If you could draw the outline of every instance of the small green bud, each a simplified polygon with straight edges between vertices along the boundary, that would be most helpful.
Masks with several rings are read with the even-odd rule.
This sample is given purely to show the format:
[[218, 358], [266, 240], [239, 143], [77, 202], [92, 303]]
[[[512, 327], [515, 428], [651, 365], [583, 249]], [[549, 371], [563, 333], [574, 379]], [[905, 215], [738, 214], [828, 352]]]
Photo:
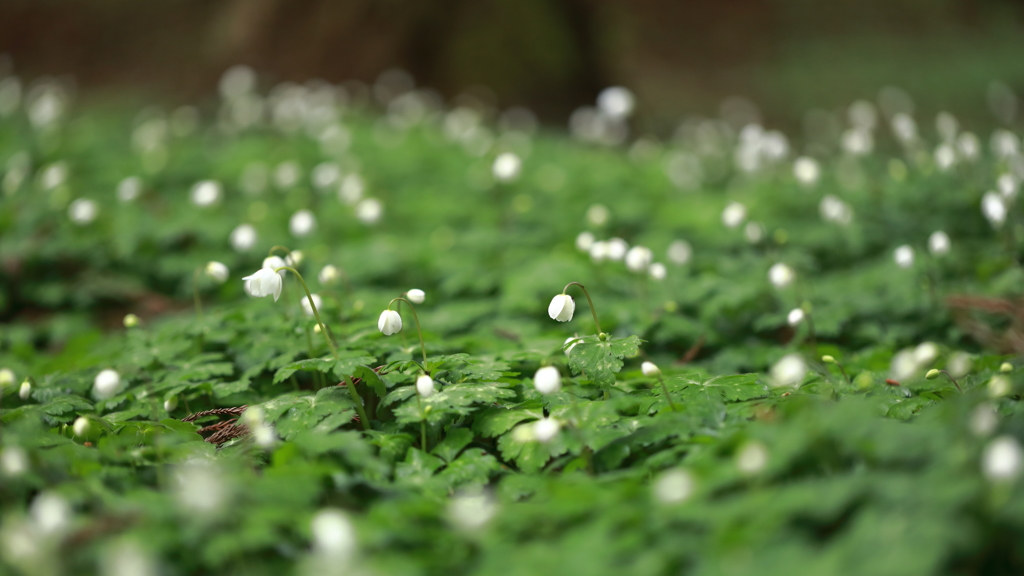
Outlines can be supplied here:
[[931, 380], [935, 379], [939, 376], [940, 372], [938, 369], [934, 369], [929, 370], [925, 375], [926, 379]]
[[999, 367], [999, 371], [1003, 373], [1008, 373], [1012, 371], [1013, 370], [1013, 366], [1011, 363], [1007, 362], [1003, 362]]
[[837, 363], [835, 358], [833, 356], [829, 355], [823, 355], [821, 359], [823, 362], [828, 363]]
[[126, 328], [131, 328], [135, 327], [139, 324], [140, 320], [138, 316], [130, 313], [124, 316], [123, 323]]

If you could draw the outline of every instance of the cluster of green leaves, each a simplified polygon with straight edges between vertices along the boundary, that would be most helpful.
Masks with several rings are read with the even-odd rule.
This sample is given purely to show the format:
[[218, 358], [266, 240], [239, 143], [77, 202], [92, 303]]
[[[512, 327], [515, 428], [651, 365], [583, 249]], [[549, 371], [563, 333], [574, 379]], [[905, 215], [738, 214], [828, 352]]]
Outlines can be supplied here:
[[[1020, 293], [1018, 214], [995, 234], [977, 209], [981, 195], [1006, 165], [987, 158], [942, 174], [924, 161], [907, 173], [889, 170], [883, 154], [858, 160], [865, 185], [841, 189], [831, 167], [851, 159], [824, 157], [825, 177], [812, 191], [798, 185], [782, 165], [752, 176], [734, 174], [697, 192], [678, 192], [663, 173], [664, 149], [647, 156], [580, 146], [550, 134], [503, 139], [484, 157], [469, 155], [431, 120], [400, 131], [376, 114], [346, 109], [351, 148], [328, 153], [303, 133], [282, 134], [266, 126], [228, 134], [214, 124], [168, 139], [159, 166], [130, 151], [131, 124], [123, 115], [96, 108], [47, 135], [35, 133], [20, 114], [0, 122], [0, 161], [27, 151], [32, 175], [0, 191], [0, 366], [13, 370], [17, 381], [0, 389], [0, 567], [38, 575], [112, 568], [129, 542], [169, 574], [310, 572], [318, 559], [311, 519], [326, 508], [345, 510], [355, 527], [357, 554], [334, 568], [372, 573], [767, 574], [1014, 574], [1024, 569], [1016, 549], [1024, 537], [1024, 492], [1017, 481], [994, 481], [983, 474], [983, 452], [995, 436], [1024, 437], [1019, 395], [1024, 372], [999, 372], [1007, 356], [980, 348], [953, 320], [941, 298], [957, 292], [999, 297]], [[385, 209], [381, 222], [365, 225], [348, 205], [304, 176], [286, 189], [247, 195], [235, 183], [250, 163], [296, 161], [305, 173], [324, 160], [360, 177]], [[573, 246], [577, 233], [588, 229], [600, 238], [618, 236], [652, 248], [660, 261], [672, 239], [688, 239], [695, 254], [660, 281], [629, 272], [618, 262], [596, 262]], [[245, 297], [240, 278], [256, 270], [274, 244], [304, 251], [299, 269], [321, 300], [325, 332], [299, 306], [305, 293], [289, 273], [281, 302]], [[426, 289], [427, 301], [417, 308], [427, 346], [423, 361], [407, 308], [403, 335], [384, 337], [375, 326], [377, 315], [394, 296], [414, 287]], [[587, 285], [607, 333], [595, 334], [583, 309], [568, 326], [546, 318], [547, 300], [570, 280]], [[189, 413], [244, 406], [251, 434], [214, 446], [198, 430], [228, 417], [211, 415], [184, 422]], [[719, 221], [727, 201], [742, 201], [768, 234], [753, 245]], [[929, 340], [939, 353], [895, 385], [888, 382], [895, 353]], [[799, 386], [781, 387], [765, 371], [782, 356], [800, 353], [809, 367]], [[525, 158], [516, 182], [489, 182], [489, 165], [505, 145]], [[820, 221], [817, 205], [824, 193], [840, 194], [856, 215], [847, 227]], [[192, 183], [209, 177], [223, 182], [225, 197], [215, 206], [198, 208], [187, 200]], [[98, 202], [98, 218], [86, 226], [67, 220], [66, 205], [79, 196]], [[563, 378], [561, 390], [545, 395], [535, 389], [531, 375], [542, 365], [556, 365]], [[319, 225], [308, 237], [289, 238], [288, 217], [298, 209], [312, 209]], [[234, 251], [227, 237], [241, 223], [253, 224], [260, 237], [252, 251]], [[970, 358], [973, 365], [956, 381], [923, 378], [925, 370]], [[124, 204], [114, 196], [118, 180], [135, 173], [145, 182], [142, 197]], [[95, 394], [94, 377], [107, 367], [118, 371], [123, 385], [111, 398]], [[954, 249], [943, 258], [926, 255], [925, 240], [938, 228], [950, 234]], [[766, 270], [779, 261], [796, 269], [797, 282], [782, 289], [770, 286]], [[228, 264], [233, 277], [223, 286], [193, 272], [212, 259]], [[892, 249], [903, 243], [918, 249], [916, 266], [901, 270], [892, 261]], [[71, 510], [59, 523], [38, 502], [56, 494]], [[344, 282], [323, 285], [314, 280], [325, 263], [344, 269]], [[414, 383], [424, 372], [434, 378], [436, 393], [421, 398]], [[598, 225], [585, 218], [593, 204], [605, 205], [612, 217]], [[790, 328], [785, 315], [799, 305], [813, 321]], [[68, 176], [53, 187], [41, 175], [60, 162]], [[644, 358], [660, 364], [664, 381], [640, 373]], [[140, 327], [121, 329], [121, 317], [130, 311], [143, 317]], [[843, 369], [816, 361], [824, 352], [839, 358]], [[204, 302], [202, 314], [192, 308], [193, 289]]]

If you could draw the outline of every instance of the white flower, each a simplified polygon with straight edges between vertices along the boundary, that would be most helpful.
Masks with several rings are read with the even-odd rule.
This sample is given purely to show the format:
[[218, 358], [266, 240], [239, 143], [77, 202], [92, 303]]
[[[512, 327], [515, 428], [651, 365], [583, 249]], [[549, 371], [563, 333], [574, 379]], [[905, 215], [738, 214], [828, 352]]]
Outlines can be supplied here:
[[447, 516], [449, 520], [455, 527], [468, 532], [472, 532], [483, 528], [497, 512], [498, 506], [494, 499], [488, 493], [479, 491], [456, 494], [449, 502], [447, 508]]
[[795, 273], [791, 267], [783, 263], [776, 263], [769, 269], [768, 276], [771, 283], [777, 288], [783, 288], [791, 284], [795, 278]]
[[1006, 219], [1007, 213], [1007, 208], [1003, 199], [999, 194], [990, 191], [984, 194], [982, 200], [981, 209], [984, 216], [990, 223], [993, 227], [997, 229], [1001, 228]]
[[909, 143], [917, 138], [917, 128], [916, 123], [912, 117], [905, 113], [901, 112], [894, 115], [891, 121], [892, 130], [899, 140], [905, 143]]
[[356, 547], [356, 538], [355, 529], [348, 517], [342, 511], [333, 509], [323, 509], [313, 517], [311, 524], [311, 530], [314, 549], [319, 553], [336, 558], [346, 559], [353, 555]]
[[561, 389], [561, 379], [560, 374], [557, 368], [553, 366], [543, 366], [536, 371], [534, 378], [534, 386], [541, 394], [548, 394], [556, 392]]
[[1012, 390], [1012, 382], [1008, 377], [1001, 375], [996, 375], [991, 378], [988, 383], [988, 393], [991, 398], [996, 398], [1008, 395]]
[[644, 375], [648, 377], [652, 377], [659, 376], [661, 372], [660, 368], [652, 362], [648, 361], [644, 361], [641, 366], [641, 370]]
[[931, 342], [923, 342], [914, 349], [914, 360], [920, 365], [926, 365], [931, 363], [938, 357], [939, 349], [935, 343]]
[[67, 529], [71, 518], [72, 510], [69, 504], [62, 496], [49, 492], [44, 492], [35, 497], [30, 507], [30, 514], [35, 528], [43, 535], [47, 536], [58, 535]]
[[603, 89], [597, 97], [597, 105], [601, 112], [614, 119], [624, 119], [631, 115], [635, 107], [635, 97], [629, 89], [621, 86], [614, 86]]
[[193, 186], [191, 193], [191, 200], [193, 204], [199, 207], [206, 207], [211, 205], [218, 201], [221, 195], [221, 187], [218, 182], [211, 180], [205, 180], [197, 183]]
[[241, 224], [234, 229], [230, 235], [229, 240], [233, 248], [239, 252], [244, 252], [249, 250], [257, 243], [257, 233], [255, 228], [249, 224]]
[[277, 443], [278, 437], [274, 428], [273, 425], [262, 423], [261, 424], [252, 428], [251, 431], [255, 444], [262, 448], [271, 448]]
[[669, 246], [667, 252], [668, 259], [673, 263], [679, 265], [684, 265], [692, 258], [692, 249], [690, 244], [684, 240], [674, 240]]
[[131, 176], [123, 179], [118, 185], [116, 191], [119, 201], [125, 203], [130, 202], [137, 198], [141, 193], [142, 189], [142, 182], [140, 178], [136, 176]]
[[738, 451], [736, 455], [736, 465], [740, 472], [748, 475], [757, 473], [763, 469], [767, 464], [769, 455], [766, 447], [761, 442], [755, 441], [749, 441], [742, 446]]
[[89, 419], [83, 416], [79, 416], [74, 422], [72, 426], [73, 434], [77, 437], [85, 437], [89, 431], [90, 425]]
[[655, 499], [664, 504], [674, 504], [682, 502], [689, 498], [693, 493], [695, 489], [695, 482], [690, 473], [682, 469], [674, 469], [663, 472], [658, 476], [653, 485], [653, 492]]
[[794, 308], [788, 313], [787, 318], [787, 323], [791, 326], [796, 326], [803, 322], [805, 318], [805, 313], [803, 309], [799, 308]]
[[311, 180], [316, 187], [321, 189], [329, 187], [335, 184], [341, 178], [341, 172], [340, 168], [337, 164], [330, 162], [323, 162], [314, 167], [311, 174]]
[[575, 244], [577, 249], [583, 252], [588, 252], [595, 241], [595, 235], [588, 231], [583, 231], [576, 237]]
[[84, 198], [80, 198], [72, 201], [68, 208], [68, 215], [71, 221], [76, 224], [82, 226], [86, 225], [94, 221], [98, 213], [98, 206], [94, 201]]
[[422, 374], [417, 379], [415, 385], [417, 393], [423, 397], [429, 397], [435, 393], [435, 384], [432, 378], [426, 374]]
[[594, 226], [603, 226], [610, 219], [610, 212], [607, 207], [601, 204], [593, 204], [588, 209], [586, 215], [588, 221]]
[[415, 304], [422, 304], [425, 300], [425, 293], [423, 290], [414, 288], [407, 291], [405, 295], [407, 299], [411, 302]]
[[628, 251], [629, 247], [628, 243], [624, 240], [620, 238], [612, 238], [607, 241], [607, 251], [606, 255], [609, 260], [616, 261], [622, 260]]
[[873, 137], [871, 131], [863, 128], [851, 128], [842, 134], [841, 144], [843, 149], [848, 153], [856, 156], [867, 154], [871, 152], [873, 148]]
[[366, 224], [374, 224], [379, 221], [383, 213], [383, 205], [377, 198], [366, 198], [358, 203], [355, 208], [356, 217], [362, 222]]
[[765, 231], [763, 226], [760, 223], [751, 221], [744, 227], [744, 235], [748, 242], [752, 244], [757, 244], [763, 239]]
[[100, 569], [99, 573], [105, 576], [158, 576], [161, 572], [155, 560], [149, 552], [133, 540], [121, 540], [106, 547], [103, 551], [100, 561]]
[[250, 295], [256, 297], [263, 297], [273, 294], [275, 303], [280, 296], [283, 286], [283, 281], [280, 275], [270, 268], [262, 268], [254, 274], [243, 278], [245, 290]]
[[3, 387], [14, 383], [15, 379], [15, 375], [13, 371], [8, 368], [2, 368], [0, 371], [0, 389], [4, 388]]
[[15, 446], [8, 446], [0, 450], [0, 470], [5, 476], [12, 477], [19, 476], [28, 470], [29, 464], [28, 456], [22, 448]]
[[292, 250], [285, 256], [284, 261], [287, 266], [292, 267], [296, 267], [303, 261], [304, 257], [304, 253], [300, 250]]
[[997, 188], [1000, 194], [1005, 198], [1009, 200], [1016, 198], [1018, 191], [1018, 183], [1016, 178], [1012, 174], [1004, 173], [999, 176], [997, 180]]
[[957, 137], [956, 146], [961, 157], [970, 161], [976, 160], [980, 155], [981, 147], [980, 142], [977, 136], [970, 132], [963, 132]]
[[651, 264], [648, 270], [650, 277], [654, 280], [660, 281], [665, 279], [667, 275], [667, 269], [665, 265], [659, 262], [656, 262]]
[[340, 270], [333, 265], [329, 264], [322, 268], [318, 275], [319, 282], [323, 285], [331, 285], [338, 281], [341, 275]]
[[173, 492], [179, 508], [183, 513], [192, 513], [208, 517], [217, 515], [225, 506], [230, 496], [229, 486], [224, 482], [230, 478], [217, 466], [216, 461], [194, 458], [175, 467], [172, 478]]
[[176, 395], [166, 399], [163, 404], [164, 410], [167, 412], [171, 412], [175, 410], [178, 406], [179, 402], [178, 396]]
[[574, 335], [567, 338], [563, 344], [564, 352], [567, 357], [570, 356], [571, 351], [579, 342], [580, 338]]
[[219, 283], [223, 283], [229, 278], [229, 269], [223, 263], [215, 261], [211, 261], [206, 264], [205, 271], [206, 275]]
[[919, 372], [920, 366], [916, 358], [915, 350], [911, 349], [904, 349], [895, 354], [891, 360], [890, 373], [893, 380], [902, 381], [913, 376]]
[[853, 213], [851, 207], [834, 195], [825, 195], [819, 203], [819, 213], [824, 221], [833, 222], [843, 225], [847, 225], [852, 221]]
[[653, 253], [649, 248], [642, 246], [634, 246], [628, 250], [625, 256], [625, 262], [627, 269], [633, 272], [643, 272], [647, 270], [653, 259]]
[[589, 249], [589, 254], [593, 262], [600, 262], [604, 260], [608, 257], [609, 246], [606, 241], [597, 241], [592, 243]]
[[280, 256], [273, 255], [265, 258], [262, 263], [262, 268], [271, 270], [279, 274], [283, 277], [286, 271], [280, 269], [289, 266]]
[[378, 328], [385, 336], [389, 336], [399, 332], [402, 328], [402, 320], [400, 314], [396, 311], [395, 311], [389, 309], [382, 312], [378, 321]]
[[770, 373], [770, 377], [771, 381], [774, 386], [796, 386], [801, 383], [806, 373], [807, 369], [806, 365], [803, 359], [799, 354], [792, 353], [785, 356], [772, 366]]
[[944, 143], [937, 147], [934, 153], [935, 164], [939, 170], [944, 172], [949, 170], [954, 164], [956, 160], [955, 152], [952, 145]]
[[521, 171], [522, 163], [521, 159], [515, 154], [510, 152], [506, 152], [498, 155], [492, 166], [492, 173], [496, 180], [503, 182], [510, 182], [515, 180], [519, 175]]
[[21, 383], [18, 394], [20, 399], [24, 400], [28, 399], [31, 393], [32, 386], [30, 382], [27, 380]]
[[898, 267], [906, 269], [914, 265], [914, 249], [908, 245], [901, 245], [895, 249], [893, 254], [894, 260]]
[[338, 190], [338, 196], [341, 201], [348, 205], [354, 205], [362, 199], [365, 191], [365, 184], [362, 178], [356, 174], [350, 174], [343, 179], [341, 185]]
[[820, 167], [818, 163], [815, 159], [804, 156], [798, 158], [794, 161], [793, 170], [794, 176], [801, 185], [808, 186], [812, 186], [817, 183], [820, 177]]
[[738, 202], [730, 202], [725, 208], [722, 213], [721, 218], [724, 225], [729, 228], [736, 228], [747, 218], [747, 211], [745, 206]]
[[[310, 317], [314, 316], [313, 310], [308, 297], [303, 297], [300, 302], [304, 312], [307, 317]], [[310, 294], [310, 295], [317, 310], [321, 310], [322, 306], [322, 300], [320, 296], [316, 294]]]
[[949, 252], [951, 244], [949, 236], [943, 231], [936, 231], [930, 235], [928, 242], [929, 251], [936, 256], [941, 256], [945, 255]]
[[993, 404], [987, 402], [977, 406], [971, 413], [969, 424], [969, 428], [974, 435], [980, 437], [985, 437], [993, 433], [998, 425], [998, 415]]
[[557, 294], [551, 301], [548, 308], [549, 317], [560, 322], [571, 321], [575, 308], [575, 304], [573, 298], [566, 294]]
[[973, 362], [970, 354], [961, 351], [957, 351], [952, 354], [948, 360], [946, 369], [954, 378], [958, 378], [964, 376], [970, 372]]
[[558, 433], [560, 429], [560, 423], [553, 418], [544, 418], [534, 422], [532, 428], [534, 438], [540, 442], [545, 443], [553, 439]]
[[311, 211], [303, 209], [296, 212], [292, 215], [289, 221], [289, 230], [292, 235], [296, 237], [304, 237], [310, 234], [316, 228], [316, 219]]
[[982, 459], [982, 469], [984, 474], [990, 481], [999, 482], [1012, 480], [1019, 476], [1024, 462], [1024, 454], [1018, 441], [1012, 436], [1005, 435], [992, 440], [985, 448]]
[[115, 395], [120, 391], [122, 382], [118, 373], [114, 370], [109, 368], [101, 371], [95, 377], [94, 382], [93, 395], [99, 399], [107, 399]]

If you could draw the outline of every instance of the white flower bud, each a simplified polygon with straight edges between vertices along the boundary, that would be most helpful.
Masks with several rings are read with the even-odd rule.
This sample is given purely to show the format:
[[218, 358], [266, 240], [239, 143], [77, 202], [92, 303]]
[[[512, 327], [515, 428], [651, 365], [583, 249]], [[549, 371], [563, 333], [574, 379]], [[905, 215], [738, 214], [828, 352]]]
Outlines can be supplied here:
[[8, 368], [2, 368], [0, 371], [0, 388], [14, 383], [15, 379], [15, 375], [13, 371]]
[[29, 466], [29, 461], [28, 456], [23, 449], [17, 446], [8, 446], [0, 450], [0, 472], [7, 477], [15, 477], [20, 475], [27, 471]]
[[383, 205], [377, 198], [366, 198], [358, 203], [355, 208], [356, 216], [360, 221], [366, 224], [374, 224], [379, 221], [383, 213]]
[[653, 485], [653, 491], [655, 499], [664, 504], [676, 504], [684, 501], [690, 497], [695, 489], [695, 482], [690, 473], [681, 469], [673, 469], [662, 473], [658, 476]]
[[340, 279], [341, 273], [339, 269], [333, 265], [329, 264], [322, 268], [318, 275], [318, 279], [321, 284], [326, 286], [331, 285], [338, 281]]
[[603, 89], [599, 94], [596, 101], [599, 110], [612, 119], [624, 119], [631, 115], [635, 107], [635, 95], [628, 89], [621, 86], [614, 86]]
[[311, 524], [311, 530], [314, 550], [321, 554], [344, 561], [354, 554], [356, 546], [356, 538], [355, 529], [345, 513], [339, 510], [325, 509], [317, 513], [313, 518]]
[[769, 270], [768, 276], [771, 283], [777, 288], [784, 288], [791, 284], [795, 277], [795, 273], [791, 267], [783, 263], [775, 263]]
[[283, 277], [286, 271], [278, 269], [288, 266], [285, 260], [278, 256], [274, 255], [265, 258], [262, 263], [262, 269], [269, 269], [278, 273]]
[[620, 238], [612, 238], [607, 241], [607, 249], [606, 256], [609, 260], [616, 261], [622, 260], [627, 253], [629, 248], [628, 242]]
[[517, 155], [510, 152], [506, 152], [499, 155], [495, 160], [492, 167], [492, 172], [495, 179], [501, 182], [510, 182], [515, 180], [520, 174], [522, 166], [522, 161]]
[[1018, 441], [1013, 436], [1003, 435], [990, 442], [984, 451], [982, 461], [982, 469], [985, 476], [991, 481], [1000, 482], [1012, 480], [1019, 476], [1024, 462], [1024, 454]]
[[316, 219], [311, 211], [303, 209], [296, 212], [292, 215], [289, 221], [289, 230], [292, 235], [299, 238], [309, 235], [316, 228]]
[[806, 365], [802, 357], [799, 354], [793, 353], [785, 356], [778, 361], [770, 370], [770, 377], [771, 381], [774, 386], [797, 386], [802, 382], [807, 370]]
[[230, 243], [236, 252], [245, 252], [249, 250], [256, 244], [258, 237], [256, 230], [251, 224], [241, 224], [232, 231], [229, 238]]
[[588, 209], [586, 215], [588, 222], [594, 226], [600, 227], [607, 223], [610, 217], [610, 212], [607, 207], [601, 204], [593, 204]]
[[595, 241], [595, 235], [588, 231], [584, 231], [579, 233], [575, 241], [575, 245], [577, 249], [583, 252], [588, 252]]
[[579, 336], [571, 336], [564, 341], [563, 347], [569, 345], [565, 348], [564, 352], [567, 357], [570, 356], [571, 351], [579, 342]]
[[229, 269], [223, 263], [215, 261], [209, 261], [205, 267], [205, 274], [218, 283], [223, 283], [229, 278]]
[[931, 253], [936, 256], [942, 256], [949, 253], [951, 244], [949, 236], [944, 231], [936, 231], [929, 236], [928, 246]]
[[[313, 308], [310, 303], [309, 298], [303, 297], [300, 302], [303, 311], [307, 317], [313, 317], [314, 313]], [[322, 300], [320, 296], [316, 294], [309, 294], [318, 312], [322, 307]]]
[[121, 388], [121, 380], [118, 372], [112, 369], [104, 369], [97, 374], [94, 380], [94, 384], [93, 393], [95, 397], [102, 400], [110, 398], [119, 392]]
[[805, 312], [800, 308], [794, 308], [788, 313], [787, 318], [787, 323], [791, 326], [796, 326], [800, 324], [805, 318]]
[[908, 245], [901, 245], [894, 250], [894, 260], [899, 267], [906, 269], [914, 265], [914, 249]]
[[561, 379], [560, 374], [557, 368], [553, 366], [545, 366], [538, 369], [534, 377], [534, 386], [541, 394], [548, 394], [556, 392], [561, 389]]
[[378, 328], [386, 337], [397, 333], [402, 330], [402, 320], [400, 314], [396, 311], [395, 311], [389, 309], [382, 312], [378, 321]]
[[18, 394], [22, 400], [27, 400], [31, 393], [32, 387], [31, 383], [27, 380], [21, 383]]
[[74, 422], [72, 428], [73, 432], [76, 437], [85, 437], [89, 431], [90, 425], [89, 419], [83, 416], [79, 416]]
[[653, 280], [660, 281], [665, 279], [667, 275], [667, 269], [665, 265], [659, 262], [656, 262], [651, 264], [648, 270], [649, 275]]
[[532, 429], [534, 438], [540, 442], [545, 443], [555, 438], [560, 430], [560, 423], [553, 418], [543, 418], [533, 423]]
[[736, 465], [740, 472], [748, 475], [755, 474], [763, 469], [767, 464], [769, 456], [767, 449], [763, 444], [757, 441], [751, 441], [744, 444], [737, 453], [736, 458]]
[[560, 322], [571, 321], [575, 308], [575, 303], [571, 296], [564, 294], [557, 294], [551, 301], [548, 308], [549, 317]]
[[221, 195], [221, 187], [218, 182], [211, 180], [206, 180], [196, 183], [193, 187], [191, 193], [191, 202], [198, 207], [206, 207], [211, 205], [218, 201]]
[[406, 298], [411, 302], [415, 304], [422, 304], [425, 300], [425, 293], [423, 290], [414, 288], [407, 291], [406, 294]]
[[280, 275], [270, 268], [261, 268], [258, 272], [243, 278], [245, 291], [253, 297], [261, 297], [273, 295], [275, 303], [280, 296], [283, 286], [283, 281]]
[[297, 267], [304, 259], [304, 253], [300, 250], [293, 250], [285, 256], [284, 261], [287, 266], [293, 267]]
[[736, 228], [747, 218], [747, 211], [745, 206], [738, 202], [730, 202], [723, 211], [721, 216], [723, 224], [728, 228]]
[[804, 156], [798, 158], [794, 161], [793, 170], [794, 176], [801, 185], [808, 186], [812, 186], [817, 183], [820, 177], [820, 167], [818, 163], [815, 159]]
[[179, 400], [177, 394], [165, 400], [163, 404], [164, 410], [167, 412], [171, 412], [175, 410], [179, 404]]
[[98, 206], [94, 201], [84, 198], [80, 198], [72, 201], [68, 208], [68, 215], [72, 222], [78, 225], [84, 226], [94, 221], [98, 213]]
[[1007, 214], [1007, 207], [1003, 199], [999, 194], [990, 191], [983, 195], [981, 207], [983, 215], [995, 229], [1000, 229], [1005, 221]]
[[628, 250], [625, 256], [625, 262], [626, 266], [630, 271], [639, 273], [647, 270], [653, 259], [653, 253], [649, 248], [642, 246], [634, 246]]
[[417, 379], [415, 384], [417, 393], [424, 398], [429, 397], [435, 393], [435, 384], [432, 378], [426, 374], [422, 374]]
[[649, 361], [644, 361], [641, 366], [641, 370], [644, 375], [648, 377], [655, 377], [660, 375], [661, 371], [659, 367], [654, 363]]

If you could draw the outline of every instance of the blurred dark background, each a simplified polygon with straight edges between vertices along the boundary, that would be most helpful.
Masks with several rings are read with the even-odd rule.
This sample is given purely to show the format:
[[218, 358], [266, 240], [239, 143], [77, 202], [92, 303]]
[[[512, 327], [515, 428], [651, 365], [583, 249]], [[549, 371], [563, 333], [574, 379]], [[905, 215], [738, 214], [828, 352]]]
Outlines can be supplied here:
[[84, 94], [124, 89], [172, 103], [213, 95], [219, 75], [231, 64], [246, 63], [260, 72], [265, 82], [314, 79], [372, 81], [381, 71], [398, 66], [412, 73], [418, 84], [435, 88], [448, 97], [477, 84], [492, 89], [500, 106], [529, 105], [545, 120], [562, 123], [574, 107], [591, 103], [601, 87], [622, 83], [637, 92], [643, 122], [655, 124], [689, 113], [713, 114], [724, 97], [742, 94], [758, 104], [769, 122], [788, 125], [810, 108], [835, 108], [857, 98], [873, 98], [883, 85], [899, 85], [922, 104], [922, 114], [948, 108], [959, 115], [985, 109], [985, 88], [995, 79], [1024, 94], [1024, 3], [1013, 0], [415, 0], [0, 0], [0, 51], [10, 54], [14, 72], [28, 79], [41, 75], [73, 75]]

